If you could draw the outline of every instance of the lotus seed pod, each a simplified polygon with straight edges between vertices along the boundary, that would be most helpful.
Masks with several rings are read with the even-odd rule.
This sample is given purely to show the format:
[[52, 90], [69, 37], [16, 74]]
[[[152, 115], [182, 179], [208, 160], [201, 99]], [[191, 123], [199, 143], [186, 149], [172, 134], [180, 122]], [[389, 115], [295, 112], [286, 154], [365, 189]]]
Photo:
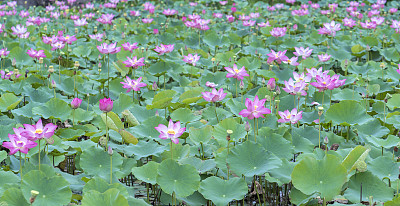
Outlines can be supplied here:
[[122, 113], [123, 116], [128, 123], [133, 126], [137, 126], [140, 125], [140, 124], [133, 114], [128, 110], [124, 110]]
[[366, 165], [365, 161], [357, 161], [355, 164], [356, 167], [358, 171], [363, 172], [365, 172], [367, 169], [367, 163]]
[[230, 135], [234, 132], [232, 130], [228, 130], [226, 131], [228, 135]]
[[107, 142], [107, 140], [105, 136], [102, 136], [101, 138], [100, 136], [99, 143], [101, 146], [105, 146]]
[[41, 56], [39, 59], [39, 63], [42, 64], [43, 62], [43, 58]]

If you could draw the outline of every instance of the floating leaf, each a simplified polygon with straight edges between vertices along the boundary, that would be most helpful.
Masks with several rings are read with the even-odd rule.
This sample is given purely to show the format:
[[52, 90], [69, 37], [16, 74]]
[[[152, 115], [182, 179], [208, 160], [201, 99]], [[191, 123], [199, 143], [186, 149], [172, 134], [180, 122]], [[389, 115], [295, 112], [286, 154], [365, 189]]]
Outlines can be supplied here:
[[368, 154], [370, 150], [360, 145], [358, 145], [358, 146], [351, 150], [350, 152], [343, 161], [342, 164], [349, 172], [355, 169], [355, 164], [359, 161], [364, 161]]
[[157, 172], [159, 165], [160, 164], [153, 161], [151, 161], [146, 164], [140, 167], [136, 167], [132, 168], [132, 172], [136, 178], [140, 180], [154, 185], [155, 183], [156, 185], [156, 178], [158, 174]]
[[196, 129], [192, 127], [189, 128], [189, 139], [197, 145], [203, 144], [207, 144], [211, 139], [212, 135], [212, 126], [208, 125], [207, 126], [200, 129]]
[[0, 111], [3, 112], [9, 111], [15, 108], [19, 103], [22, 99], [23, 98], [18, 98], [18, 97], [11, 93], [4, 93], [0, 98]]
[[206, 179], [201, 182], [199, 192], [206, 198], [212, 200], [215, 205], [219, 206], [219, 205], [223, 206], [228, 205], [230, 201], [236, 200], [240, 200], [244, 198], [245, 194], [247, 194], [248, 190], [246, 182], [241, 178], [235, 177], [228, 180], [224, 180], [217, 177], [213, 176]]
[[338, 125], [336, 124], [347, 126], [358, 124], [360, 125], [372, 120], [372, 117], [367, 114], [366, 115], [365, 109], [358, 102], [350, 100], [345, 100], [331, 106], [327, 111], [325, 117], [326, 121], [332, 121], [333, 124]]
[[25, 199], [23, 195], [21, 190], [17, 188], [9, 188], [9, 189], [5, 191], [0, 199], [0, 205], [4, 205], [2, 203], [6, 202], [6, 206], [29, 206], [28, 202]]
[[72, 110], [70, 106], [67, 103], [60, 99], [56, 98], [52, 98], [52, 99], [45, 103], [43, 106], [35, 107], [32, 110], [33, 114], [41, 115], [44, 118], [49, 119], [47, 118], [55, 119], [59, 119], [62, 121], [64, 121], [68, 119]]
[[129, 206], [128, 201], [121, 193], [118, 189], [112, 188], [103, 193], [97, 192], [99, 191], [92, 190], [86, 193], [83, 197], [82, 202], [82, 206], [92, 206], [96, 205], [107, 206], [116, 206], [114, 205], [123, 206]]

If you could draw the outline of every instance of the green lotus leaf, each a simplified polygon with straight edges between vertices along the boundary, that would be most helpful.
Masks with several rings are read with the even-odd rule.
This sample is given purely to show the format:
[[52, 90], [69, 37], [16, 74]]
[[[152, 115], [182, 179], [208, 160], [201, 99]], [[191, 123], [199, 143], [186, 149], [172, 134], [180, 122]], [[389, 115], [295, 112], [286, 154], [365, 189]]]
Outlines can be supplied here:
[[133, 103], [132, 97], [128, 96], [127, 94], [121, 93], [116, 101], [114, 101], [113, 106], [113, 112], [120, 115], [125, 109], [128, 109], [132, 107]]
[[173, 121], [179, 121], [183, 123], [194, 122], [200, 119], [202, 117], [198, 115], [194, 115], [190, 109], [186, 108], [180, 108], [171, 113], [171, 117]]
[[358, 145], [358, 146], [351, 150], [350, 152], [343, 161], [342, 164], [349, 172], [355, 169], [355, 167], [356, 163], [360, 161], [364, 161], [366, 157], [367, 157], [370, 150], [360, 145]]
[[387, 201], [392, 200], [394, 193], [394, 189], [390, 188], [383, 182], [377, 177], [370, 172], [366, 171], [368, 172], [358, 173], [350, 178], [347, 189], [344, 193], [344, 197], [350, 201], [354, 203], [360, 201], [361, 183], [362, 185], [362, 201], [368, 201], [369, 196], [373, 196], [373, 201], [383, 202]]
[[380, 54], [388, 61], [391, 61], [396, 62], [400, 59], [400, 55], [395, 48], [386, 48], [384, 49], [379, 49]]
[[358, 101], [362, 100], [361, 95], [353, 90], [346, 88], [345, 88], [332, 95], [332, 100], [337, 100], [341, 101], [346, 100], [353, 100]]
[[1, 162], [5, 159], [7, 158], [7, 152], [3, 150], [4, 151], [0, 151], [0, 162]]
[[210, 31], [206, 33], [203, 39], [204, 43], [205, 43], [211, 47], [213, 49], [217, 46], [222, 47], [224, 45], [229, 43], [229, 39], [226, 37], [222, 35], [216, 34], [218, 33], [210, 29]]
[[365, 108], [361, 106], [358, 102], [350, 100], [345, 100], [331, 106], [327, 111], [325, 115], [325, 120], [328, 121], [332, 121], [333, 124], [338, 125], [350, 126], [353, 125], [358, 124], [360, 125], [372, 120], [372, 117], [367, 114], [366, 115]]
[[0, 111], [3, 112], [9, 111], [14, 109], [19, 103], [23, 98], [19, 98], [13, 94], [11, 93], [6, 93], [2, 95], [1, 94], [0, 101]]
[[[108, 182], [110, 182], [110, 155], [105, 151], [101, 148], [97, 147], [92, 147], [82, 151], [80, 158], [80, 167], [84, 170], [85, 174], [101, 177]], [[123, 162], [122, 157], [118, 153], [114, 152], [112, 156], [112, 169], [113, 173], [117, 171], [121, 168]], [[112, 182], [118, 182], [118, 178], [113, 175], [113, 179]]]
[[145, 200], [141, 199], [133, 198], [134, 197], [129, 197], [127, 198], [129, 206], [150, 206], [150, 204], [146, 203]]
[[199, 129], [196, 129], [192, 127], [189, 128], [189, 138], [194, 144], [198, 145], [202, 144], [206, 144], [211, 140], [212, 134], [212, 126], [208, 125], [204, 127]]
[[3, 193], [1, 198], [0, 199], [0, 205], [4, 205], [2, 203], [6, 202], [6, 206], [28, 206], [30, 205], [25, 199], [23, 195], [21, 190], [17, 188], [9, 188]]
[[290, 197], [291, 202], [295, 204], [300, 206], [304, 206], [308, 204], [307, 203], [317, 197], [317, 194], [315, 193], [311, 195], [307, 195], [301, 192], [301, 191], [294, 187], [292, 187], [291, 190], [289, 197]]
[[217, 126], [214, 127], [213, 135], [214, 137], [221, 146], [226, 146], [227, 144], [227, 139], [226, 141], [227, 134], [227, 130], [232, 130], [233, 132], [230, 136], [230, 137], [232, 141], [236, 141], [246, 136], [246, 132], [244, 126], [244, 125], [238, 123], [235, 119], [231, 118], [227, 118], [219, 122]]
[[194, 103], [203, 98], [202, 97], [201, 92], [202, 92], [205, 90], [201, 87], [196, 87], [187, 91], [186, 91], [180, 95], [179, 100], [183, 102], [181, 103], [188, 104]]
[[197, 172], [197, 171], [193, 166], [189, 165], [179, 165], [176, 161], [169, 159], [165, 159], [167, 160], [162, 161], [157, 170], [158, 174], [156, 181], [160, 186], [163, 191], [171, 195], [175, 193], [176, 196], [181, 197], [186, 197], [194, 193], [199, 187], [200, 181], [200, 177]]
[[199, 173], [204, 173], [213, 169], [216, 165], [215, 160], [211, 159], [205, 160], [201, 160], [200, 158], [194, 157], [190, 157], [183, 159], [179, 161], [179, 163], [184, 164], [186, 164], [191, 165], [195, 167]]
[[138, 139], [132, 134], [124, 129], [123, 129], [119, 131], [119, 133], [122, 137], [124, 141], [124, 142], [136, 145], [138, 143]]
[[[124, 128], [124, 126], [121, 120], [118, 115], [113, 112], [108, 112], [107, 114], [102, 112], [101, 117], [104, 123], [106, 123], [106, 118], [107, 120], [107, 125], [109, 128], [118, 132]], [[106, 117], [107, 115], [107, 119]]]
[[165, 90], [156, 94], [153, 99], [151, 105], [147, 105], [146, 108], [149, 109], [162, 109], [168, 107], [171, 102], [173, 98], [172, 98], [177, 92], [173, 90]]
[[236, 175], [243, 175], [247, 177], [251, 177], [255, 175], [261, 175], [267, 172], [272, 169], [276, 168], [280, 166], [282, 162], [279, 158], [270, 152], [266, 151], [260, 144], [249, 141], [247, 141], [242, 144], [238, 145], [231, 150], [227, 158], [227, 162], [231, 168], [232, 172], [236, 173]]
[[351, 52], [349, 52], [342, 48], [334, 49], [335, 48], [331, 48], [327, 50], [327, 53], [332, 56], [332, 58], [336, 59], [340, 61], [347, 59], [351, 59], [352, 57], [350, 53]]
[[395, 206], [400, 205], [400, 197], [395, 198], [397, 197], [395, 197], [393, 200], [385, 202], [384, 205], [385, 206]]
[[341, 165], [340, 159], [333, 155], [327, 154], [323, 159], [319, 160], [315, 159], [315, 157], [309, 156], [304, 158], [294, 167], [293, 172], [291, 176], [293, 185], [303, 193], [307, 195], [310, 195], [316, 192], [321, 194], [320, 195], [328, 201], [332, 200], [336, 195], [340, 194], [342, 186], [346, 182], [347, 178], [347, 172], [346, 168]]
[[161, 153], [168, 148], [168, 147], [161, 145], [160, 144], [152, 140], [147, 142], [145, 141], [140, 141], [137, 143], [139, 144], [126, 146], [123, 150], [126, 155], [130, 156], [134, 155], [135, 159], [137, 159], [137, 160], [144, 157], [155, 156], [160, 156]]
[[356, 125], [355, 127], [357, 128], [358, 132], [358, 134], [364, 136], [364, 137], [369, 135], [375, 137], [382, 137], [388, 134], [390, 131], [387, 127], [383, 126], [381, 126], [381, 122], [377, 119], [373, 119], [373, 120], [366, 123], [362, 125]]
[[24, 175], [22, 183], [21, 188], [24, 198], [28, 201], [31, 196], [31, 190], [39, 191], [39, 195], [36, 198], [35, 202], [31, 205], [43, 206], [66, 205], [70, 202], [72, 194], [70, 187], [69, 189], [69, 184], [64, 178], [60, 176], [52, 175], [51, 176], [47, 175], [43, 172], [38, 170], [32, 170]]
[[79, 57], [88, 57], [92, 51], [91, 48], [86, 47], [82, 45], [77, 47], [76, 47], [72, 50], [72, 54], [74, 54]]
[[292, 145], [290, 141], [287, 140], [281, 135], [273, 133], [264, 137], [257, 138], [259, 143], [268, 151], [272, 152], [273, 154], [282, 159], [286, 159], [291, 160], [289, 159], [293, 158], [294, 150]]
[[239, 116], [239, 112], [243, 110], [244, 109], [246, 109], [246, 106], [241, 102], [237, 101], [233, 99], [231, 99], [226, 102], [226, 106], [231, 110], [231, 112], [237, 116]]
[[0, 187], [0, 197], [7, 188], [6, 186], [15, 184], [19, 184], [20, 182], [20, 178], [12, 172], [10, 171], [4, 172], [6, 171], [0, 171], [0, 185], [1, 183], [2, 187]]
[[398, 162], [394, 162], [391, 157], [383, 156], [379, 156], [381, 157], [376, 158], [368, 163], [368, 170], [374, 174], [376, 176], [383, 181], [387, 181], [388, 180], [383, 180], [384, 178], [388, 178], [393, 182], [398, 179], [399, 172], [399, 168], [400, 164]]
[[154, 185], [155, 183], [156, 185], [156, 180], [157, 174], [158, 176], [157, 170], [159, 166], [159, 163], [152, 161], [151, 161], [146, 164], [140, 167], [136, 167], [132, 168], [132, 172], [135, 177], [140, 180]]
[[296, 164], [293, 162], [289, 162], [288, 160], [284, 159], [282, 159], [282, 165], [269, 171], [270, 176], [280, 181], [276, 182], [281, 186], [284, 184], [289, 184], [287, 183], [291, 182], [291, 175], [294, 168]]
[[25, 66], [30, 65], [34, 65], [34, 63], [31, 57], [20, 47], [13, 47], [15, 48], [11, 49], [10, 53], [8, 57], [8, 58], [13, 59], [15, 58], [16, 62], [18, 67], [21, 67], [23, 65]]
[[386, 106], [391, 110], [392, 110], [396, 108], [400, 107], [399, 104], [400, 106], [400, 94], [393, 94], [392, 96], [387, 102]]
[[72, 110], [70, 106], [64, 101], [60, 99], [56, 98], [52, 98], [42, 106], [32, 108], [32, 113], [38, 115], [39, 115], [47, 119], [49, 118], [54, 119], [59, 119], [62, 121], [64, 121], [68, 119]]
[[94, 190], [98, 192], [103, 193], [112, 188], [118, 189], [120, 193], [121, 194], [126, 197], [130, 196], [129, 195], [127, 189], [122, 184], [118, 183], [116, 183], [110, 184], [103, 179], [97, 177], [92, 179], [87, 182], [83, 188], [83, 192], [84, 194], [88, 193], [92, 190]]
[[129, 206], [128, 201], [121, 193], [123, 193], [121, 191], [115, 188], [110, 188], [112, 189], [108, 189], [105, 193], [101, 193], [95, 190], [92, 190], [84, 194], [82, 201], [82, 206], [92, 206], [96, 205], [109, 206], [116, 206], [114, 205], [123, 206]]
[[12, 110], [12, 113], [15, 115], [17, 115], [29, 118], [35, 118], [40, 117], [39, 115], [35, 115], [32, 113], [32, 109], [36, 106], [38, 105], [34, 103], [29, 103], [24, 106], [17, 109]]
[[201, 182], [199, 192], [207, 199], [211, 200], [215, 205], [220, 206], [228, 205], [230, 201], [236, 200], [240, 200], [244, 198], [245, 194], [247, 194], [248, 190], [246, 182], [241, 178], [235, 177], [228, 180], [224, 180], [217, 177], [213, 176], [206, 179]]
[[298, 153], [302, 152], [303, 153], [309, 153], [313, 151], [315, 145], [308, 139], [303, 136], [300, 134], [295, 130], [292, 133], [292, 142], [294, 150], [294, 152]]
[[360, 41], [364, 46], [375, 47], [373, 46], [378, 46], [378, 41], [377, 37], [369, 36], [365, 36], [367, 37], [363, 37]]
[[[173, 144], [173, 153], [172, 153], [174, 161], [175, 160], [181, 160], [189, 156], [190, 152], [190, 146], [187, 144], [184, 145], [180, 144]], [[167, 150], [163, 150], [165, 151], [161, 154], [162, 159], [171, 159], [171, 149]], [[171, 145], [171, 142], [168, 144]]]
[[399, 142], [399, 138], [393, 135], [388, 135], [386, 139], [377, 138], [372, 136], [366, 136], [366, 140], [371, 143], [377, 147], [382, 147], [388, 149], [393, 148], [391, 147], [397, 146], [398, 142]]
[[207, 200], [203, 197], [204, 196], [197, 191], [191, 195], [184, 198], [180, 198], [178, 197], [179, 200], [184, 201], [187, 205], [196, 206], [202, 206], [207, 204]]

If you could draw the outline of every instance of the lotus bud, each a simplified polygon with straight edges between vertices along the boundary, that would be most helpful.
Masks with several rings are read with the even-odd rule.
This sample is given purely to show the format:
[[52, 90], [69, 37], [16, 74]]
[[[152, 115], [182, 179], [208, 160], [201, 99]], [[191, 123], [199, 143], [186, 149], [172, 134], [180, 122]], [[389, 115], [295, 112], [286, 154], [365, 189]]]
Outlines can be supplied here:
[[56, 88], [57, 85], [55, 81], [53, 79], [51, 82], [51, 86], [52, 88]]
[[30, 70], [25, 70], [25, 78], [27, 78], [29, 71]]
[[112, 146], [109, 146], [107, 151], [110, 156], [114, 155], [113, 154], [113, 151], [111, 147]]
[[106, 145], [107, 141], [106, 137], [104, 136], [100, 137], [100, 138], [98, 142], [101, 146], [102, 146]]
[[126, 37], [124, 32], [122, 32], [121, 37], [122, 39], [126, 39], [124, 38]]
[[326, 146], [329, 142], [329, 140], [327, 136], [324, 138], [324, 143]]
[[152, 90], [156, 91], [158, 88], [157, 83], [155, 82], [153, 82], [152, 86]]
[[54, 139], [51, 137], [47, 138], [45, 138], [45, 139], [47, 143], [47, 144], [51, 145], [54, 144]]
[[43, 58], [41, 56], [39, 59], [39, 63], [42, 64], [43, 64]]
[[50, 66], [49, 67], [48, 72], [51, 73], [55, 72], [54, 71], [54, 67], [52, 65]]
[[318, 114], [320, 117], [323, 113], [323, 107], [318, 107], [318, 111], [319, 109]]
[[133, 126], [137, 126], [140, 125], [140, 124], [133, 114], [128, 110], [124, 110], [122, 113], [123, 116], [128, 123]]
[[48, 29], [47, 25], [44, 26], [44, 31], [47, 31]]
[[280, 88], [278, 85], [276, 88], [276, 94], [279, 95], [281, 93]]
[[386, 66], [384, 62], [380, 63], [381, 70], [382, 68], [383, 70]]
[[159, 112], [157, 110], [155, 113], [155, 116], [159, 116]]
[[309, 89], [308, 85], [303, 89], [306, 91], [310, 90]]
[[275, 89], [276, 85], [275, 78], [270, 78], [268, 81], [267, 85], [267, 89], [271, 91]]
[[72, 109], [76, 109], [79, 108], [82, 102], [82, 99], [78, 98], [74, 98], [71, 103], [71, 105]]
[[79, 61], [75, 61], [74, 65], [77, 69], [80, 65]]
[[16, 59], [14, 57], [12, 61], [12, 66], [15, 67], [16, 65]]
[[97, 31], [97, 27], [94, 27], [94, 33], [97, 33], [98, 29]]
[[267, 102], [270, 102], [271, 101], [271, 97], [269, 95], [265, 95], [265, 98]]
[[244, 83], [242, 79], [239, 85], [240, 89], [243, 90], [244, 88]]
[[248, 132], [250, 131], [250, 125], [248, 121], [246, 121], [245, 127], [245, 131]]
[[36, 198], [39, 194], [39, 192], [35, 190], [31, 190], [31, 196], [29, 202], [30, 200], [30, 204], [33, 204]]

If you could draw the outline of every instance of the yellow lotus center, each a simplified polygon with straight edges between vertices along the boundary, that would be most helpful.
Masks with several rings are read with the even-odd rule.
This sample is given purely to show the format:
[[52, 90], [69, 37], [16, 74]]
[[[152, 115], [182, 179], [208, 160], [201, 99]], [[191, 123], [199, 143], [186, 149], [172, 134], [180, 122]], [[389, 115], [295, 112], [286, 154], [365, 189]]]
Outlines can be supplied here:
[[323, 82], [323, 84], [326, 84], [326, 82]]
[[291, 62], [290, 58], [289, 60], [287, 60], [288, 63], [292, 63]]
[[304, 79], [302, 78], [301, 76], [299, 79], [300, 81]]
[[290, 119], [291, 118], [291, 114], [290, 113], [287, 117], [287, 119]]
[[255, 111], [258, 107], [256, 104], [254, 107]]
[[69, 39], [69, 36], [64, 37], [67, 39]]
[[35, 17], [32, 17], [32, 20], [35, 20]]
[[239, 70], [238, 69], [234, 69], [235, 73], [239, 73]]
[[41, 129], [36, 129], [35, 132], [37, 134], [42, 134], [43, 132], [43, 130]]
[[20, 144], [24, 143], [22, 142], [24, 141], [18, 141], [15, 143]]
[[173, 135], [175, 135], [176, 134], [174, 130], [168, 130], [168, 132], [166, 133]]
[[275, 54], [275, 57], [278, 58], [278, 56], [279, 55]]
[[192, 57], [188, 59], [191, 61], [193, 61], [193, 57]]

